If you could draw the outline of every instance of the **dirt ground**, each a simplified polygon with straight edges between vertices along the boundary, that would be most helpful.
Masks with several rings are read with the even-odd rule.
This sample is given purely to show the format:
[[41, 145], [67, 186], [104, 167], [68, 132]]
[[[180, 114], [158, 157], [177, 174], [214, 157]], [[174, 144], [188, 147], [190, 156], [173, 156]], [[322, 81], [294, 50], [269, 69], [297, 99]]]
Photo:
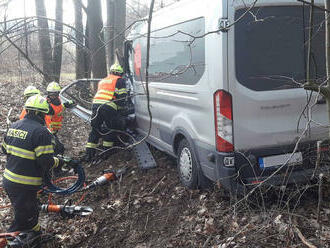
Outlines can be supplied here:
[[[330, 247], [330, 196], [329, 183], [324, 183], [323, 192], [324, 197], [318, 213], [318, 186], [296, 187], [283, 194], [277, 189], [267, 189], [268, 193], [253, 195], [247, 199], [234, 200], [220, 187], [216, 185], [208, 191], [188, 190], [181, 186], [177, 175], [175, 159], [159, 151], [151, 149], [159, 167], [146, 171], [139, 169], [133, 154], [128, 151], [119, 152], [100, 164], [94, 165], [84, 164], [88, 182], [101, 175], [103, 170], [108, 169], [130, 168], [130, 172], [117, 181], [87, 193], [79, 204], [92, 207], [94, 211], [92, 215], [85, 217], [78, 216], [71, 219], [63, 219], [60, 215], [40, 213], [40, 222], [44, 231], [54, 234], [56, 239], [44, 247], [97, 247], [101, 248], [112, 247], [133, 247], [138, 248], [161, 247], [214, 247], [218, 248], [241, 247]], [[64, 128], [60, 132], [59, 137], [66, 147], [66, 155], [73, 157], [81, 156], [90, 130], [89, 125], [70, 113], [66, 111]], [[9, 109], [13, 108], [11, 119], [17, 117], [23, 105], [22, 94], [24, 89], [33, 79], [18, 82], [0, 78], [0, 129], [6, 129], [6, 116]], [[1, 208], [9, 202], [0, 190], [0, 232], [4, 232], [11, 222], [12, 213], [10, 208]], [[71, 196], [62, 197], [54, 196], [53, 201], [62, 204], [71, 198], [75, 203], [81, 196], [81, 192]], [[4, 168], [6, 158], [1, 153], [0, 158], [1, 163], [0, 170]], [[41, 201], [46, 204], [48, 196], [41, 196]], [[42, 89], [41, 85], [35, 85]]]

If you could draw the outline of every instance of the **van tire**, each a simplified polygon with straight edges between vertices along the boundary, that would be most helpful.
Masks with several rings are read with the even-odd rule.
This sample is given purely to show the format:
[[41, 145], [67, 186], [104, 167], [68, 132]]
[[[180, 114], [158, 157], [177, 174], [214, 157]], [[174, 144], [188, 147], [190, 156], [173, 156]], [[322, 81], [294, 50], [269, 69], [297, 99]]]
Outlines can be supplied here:
[[177, 167], [180, 180], [184, 186], [190, 189], [195, 189], [200, 188], [204, 189], [209, 188], [210, 184], [210, 180], [204, 176], [197, 162], [196, 155], [193, 150], [187, 139], [182, 139], [179, 144], [178, 148], [177, 159]]

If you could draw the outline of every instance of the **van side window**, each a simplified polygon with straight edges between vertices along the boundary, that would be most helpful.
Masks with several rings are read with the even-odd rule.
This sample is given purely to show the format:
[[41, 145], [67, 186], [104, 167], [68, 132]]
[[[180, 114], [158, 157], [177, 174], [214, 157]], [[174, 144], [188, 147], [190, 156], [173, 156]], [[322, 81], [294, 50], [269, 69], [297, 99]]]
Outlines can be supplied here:
[[[202, 36], [205, 32], [205, 22], [204, 18], [199, 18], [151, 32], [150, 47], [149, 76], [149, 80], [155, 82], [161, 82], [192, 85], [197, 83], [203, 75], [205, 68], [205, 38], [203, 37], [194, 39], [191, 37]], [[146, 35], [144, 35], [133, 41], [134, 55], [134, 76], [136, 81], [145, 81], [146, 49], [147, 44], [146, 39]]]
[[[292, 79], [302, 84], [306, 78], [306, 65], [309, 24], [309, 7], [295, 6], [269, 6], [267, 7], [253, 8], [252, 12], [254, 13], [255, 17], [251, 14], [247, 14], [234, 26], [235, 32], [235, 59], [236, 77], [240, 84], [250, 89], [257, 91], [277, 90], [301, 87], [298, 83], [294, 83]], [[315, 10], [314, 19], [314, 32], [312, 42], [311, 78], [317, 82], [324, 82], [325, 75], [324, 14], [321, 10]], [[246, 10], [245, 9], [238, 9], [235, 14], [236, 21]]]

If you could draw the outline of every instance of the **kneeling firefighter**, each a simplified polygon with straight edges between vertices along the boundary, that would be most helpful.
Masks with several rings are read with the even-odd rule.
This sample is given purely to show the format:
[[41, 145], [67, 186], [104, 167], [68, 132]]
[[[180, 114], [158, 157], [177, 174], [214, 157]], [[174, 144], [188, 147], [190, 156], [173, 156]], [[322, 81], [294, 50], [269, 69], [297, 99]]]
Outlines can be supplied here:
[[[96, 149], [98, 145], [98, 139], [102, 136], [101, 131], [102, 124], [104, 123], [108, 129], [121, 130], [125, 129], [124, 119], [123, 119], [118, 110], [125, 107], [127, 92], [125, 79], [122, 78], [123, 73], [123, 69], [117, 62], [110, 67], [110, 74], [99, 82], [97, 91], [93, 99], [92, 112], [91, 125], [92, 129], [89, 135], [88, 142], [86, 146], [86, 160], [91, 161], [95, 155]], [[112, 147], [116, 138], [113, 132], [108, 132], [103, 138], [103, 148], [108, 149]]]
[[18, 236], [15, 240], [11, 242], [10, 247], [27, 247], [31, 244], [39, 243], [41, 232], [38, 220], [39, 212], [37, 196], [37, 191], [39, 190], [45, 176], [52, 167], [57, 167], [65, 162], [61, 159], [54, 157], [54, 152], [52, 142], [52, 135], [45, 126], [44, 116], [49, 112], [49, 106], [46, 99], [40, 95], [33, 95], [26, 101], [25, 106], [27, 113], [23, 119], [12, 124], [6, 134], [2, 146], [2, 150], [7, 156], [7, 161], [3, 176], [3, 186], [10, 199], [15, 215], [14, 219], [7, 232], [19, 231], [23, 234]]
[[[26, 87], [23, 94], [24, 96], [24, 102], [26, 102], [28, 98], [34, 95], [40, 94], [40, 92], [35, 86], [31, 86], [31, 85], [27, 87]], [[26, 113], [26, 111], [24, 107], [23, 110], [22, 110], [20, 115], [19, 118], [21, 120], [25, 117]]]
[[58, 131], [62, 128], [63, 114], [63, 110], [64, 112], [65, 108], [70, 108], [74, 106], [74, 102], [70, 101], [63, 103], [59, 97], [59, 94], [61, 90], [61, 88], [58, 83], [54, 82], [50, 82], [52, 83], [49, 83], [46, 90], [47, 92], [47, 100], [49, 104], [53, 111], [51, 112], [54, 112], [47, 115], [46, 116], [45, 120], [48, 128], [54, 136], [56, 144], [55, 149], [55, 153], [58, 154], [63, 154], [65, 150], [64, 146], [60, 141], [57, 136]]

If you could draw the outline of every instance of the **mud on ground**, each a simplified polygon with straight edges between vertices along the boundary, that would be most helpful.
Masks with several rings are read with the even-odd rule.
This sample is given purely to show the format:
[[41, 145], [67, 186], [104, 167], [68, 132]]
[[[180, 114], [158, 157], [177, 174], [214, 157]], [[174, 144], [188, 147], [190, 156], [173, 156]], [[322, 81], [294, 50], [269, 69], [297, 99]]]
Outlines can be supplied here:
[[[317, 208], [318, 203], [317, 186], [305, 192], [303, 187], [295, 190], [281, 198], [278, 189], [266, 194], [261, 197], [257, 195], [251, 197], [247, 200], [234, 201], [221, 187], [216, 186], [208, 191], [189, 190], [182, 187], [177, 176], [175, 159], [159, 151], [151, 149], [157, 161], [158, 167], [149, 171], [141, 171], [137, 166], [135, 158], [126, 151], [119, 152], [97, 166], [84, 165], [88, 183], [100, 175], [104, 169], [117, 169], [125, 166], [131, 168], [130, 172], [119, 180], [111, 184], [96, 189], [87, 194], [79, 204], [90, 206], [95, 210], [89, 217], [76, 217], [72, 219], [64, 219], [55, 214], [40, 214], [40, 221], [44, 231], [56, 234], [56, 240], [45, 247], [134, 247], [138, 248], [157, 247], [217, 247], [221, 248], [234, 247], [314, 247], [330, 247], [330, 214], [329, 185], [325, 183], [324, 190], [325, 198], [322, 203], [319, 223]], [[66, 147], [66, 155], [73, 157], [81, 156], [90, 129], [88, 124], [68, 112], [64, 115], [65, 121], [63, 130], [59, 133], [59, 137]], [[0, 129], [6, 129], [6, 116], [9, 109], [13, 108], [11, 118], [18, 116], [23, 104], [21, 96], [24, 88], [31, 83], [31, 79], [19, 82], [6, 79], [0, 79], [1, 92], [0, 99]], [[5, 231], [10, 223], [12, 216], [11, 209], [0, 209], [0, 232]], [[68, 199], [77, 200], [82, 195], [78, 194], [68, 197], [54, 196], [53, 201], [63, 204]], [[0, 207], [8, 202], [5, 195], [0, 193], [1, 198]], [[5, 156], [0, 155], [1, 169], [5, 163]], [[46, 204], [48, 196], [42, 196], [41, 200]], [[36, 84], [40, 89], [42, 84]]]

